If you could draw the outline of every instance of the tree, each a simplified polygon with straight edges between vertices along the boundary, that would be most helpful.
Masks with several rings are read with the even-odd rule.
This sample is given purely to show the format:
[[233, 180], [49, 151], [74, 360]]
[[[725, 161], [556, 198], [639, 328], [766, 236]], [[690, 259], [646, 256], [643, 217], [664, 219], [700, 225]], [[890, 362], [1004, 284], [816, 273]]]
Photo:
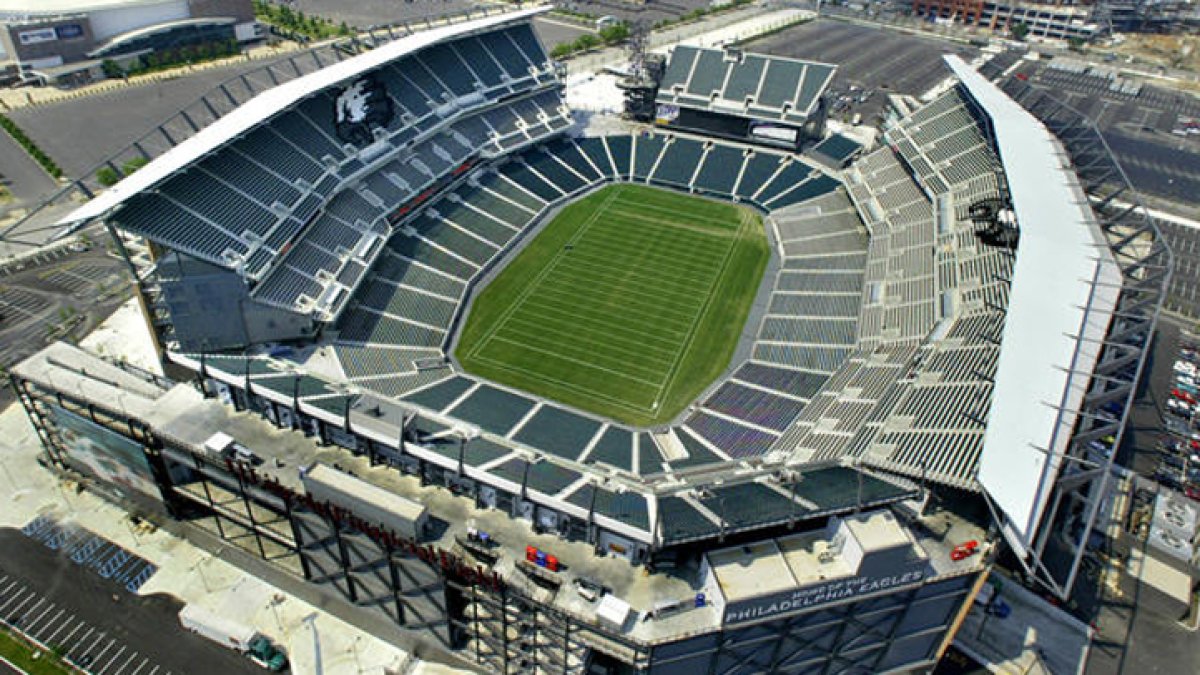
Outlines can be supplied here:
[[613, 44], [621, 42], [625, 40], [629, 37], [630, 31], [628, 25], [622, 22], [605, 27], [599, 31], [599, 37], [605, 44]]
[[551, 51], [551, 57], [555, 59], [560, 59], [569, 55], [573, 50], [573, 43], [567, 42], [563, 42], [554, 46]]
[[114, 61], [110, 59], [105, 59], [101, 64], [101, 68], [106, 78], [115, 79], [124, 75], [124, 70]]
[[594, 48], [600, 44], [600, 38], [595, 35], [589, 33], [580, 36], [575, 42], [575, 48], [579, 51], [585, 51]]
[[96, 173], [97, 181], [108, 188], [120, 181], [120, 177], [116, 170], [108, 166], [106, 166], [99, 169]]
[[130, 160], [129, 160], [122, 165], [122, 170], [125, 175], [131, 174], [147, 164], [148, 160], [144, 157], [136, 157]]
[[1029, 32], [1029, 26], [1021, 21], [1011, 26], [1010, 30], [1014, 39], [1020, 41], [1024, 41]]

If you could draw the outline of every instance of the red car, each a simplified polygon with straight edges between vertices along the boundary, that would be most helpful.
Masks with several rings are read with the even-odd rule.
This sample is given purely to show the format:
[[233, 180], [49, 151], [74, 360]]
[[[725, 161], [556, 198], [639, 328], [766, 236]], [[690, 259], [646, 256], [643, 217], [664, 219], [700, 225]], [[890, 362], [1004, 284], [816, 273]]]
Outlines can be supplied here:
[[1200, 488], [1193, 486], [1188, 486], [1184, 487], [1184, 492], [1185, 496], [1191, 499], [1196, 501], [1200, 501]]
[[1177, 398], [1194, 405], [1196, 402], [1196, 398], [1187, 392], [1179, 389], [1174, 389], [1170, 392], [1172, 397]]

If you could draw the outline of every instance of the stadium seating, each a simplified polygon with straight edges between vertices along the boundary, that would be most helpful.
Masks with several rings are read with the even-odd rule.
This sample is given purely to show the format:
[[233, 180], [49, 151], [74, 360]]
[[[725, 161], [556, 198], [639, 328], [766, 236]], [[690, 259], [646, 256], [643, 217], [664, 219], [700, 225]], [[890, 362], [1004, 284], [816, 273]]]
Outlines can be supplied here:
[[702, 142], [694, 139], [683, 137], [675, 137], [666, 147], [651, 178], [653, 182], [687, 189], [691, 184], [692, 178], [704, 155], [704, 147]]

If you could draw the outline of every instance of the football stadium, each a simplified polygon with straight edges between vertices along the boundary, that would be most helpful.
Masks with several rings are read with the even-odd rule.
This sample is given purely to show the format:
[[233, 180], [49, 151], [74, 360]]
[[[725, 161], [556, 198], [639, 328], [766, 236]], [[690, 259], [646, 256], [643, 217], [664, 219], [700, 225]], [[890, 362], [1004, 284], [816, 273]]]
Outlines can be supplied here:
[[126, 262], [167, 377], [153, 376], [62, 343], [52, 345], [13, 369], [14, 386], [55, 467], [81, 474], [114, 499], [242, 548], [429, 643], [423, 657], [496, 673], [887, 672], [926, 669], [939, 660], [997, 560], [1043, 592], [1070, 597], [1087, 544], [1110, 505], [1110, 474], [1170, 268], [1170, 253], [1096, 130], [1070, 109], [1025, 88], [993, 84], [997, 66], [945, 57], [946, 85], [889, 124], [874, 147], [826, 131], [823, 94], [837, 66], [714, 48], [676, 46], [639, 100], [656, 104], [648, 123], [595, 126], [565, 105], [566, 75], [531, 30], [537, 8], [473, 13], [439, 26], [396, 30], [311, 68], [219, 88], [208, 119], [134, 148], [152, 161], [108, 188], [60, 219], [63, 229], [103, 222]]

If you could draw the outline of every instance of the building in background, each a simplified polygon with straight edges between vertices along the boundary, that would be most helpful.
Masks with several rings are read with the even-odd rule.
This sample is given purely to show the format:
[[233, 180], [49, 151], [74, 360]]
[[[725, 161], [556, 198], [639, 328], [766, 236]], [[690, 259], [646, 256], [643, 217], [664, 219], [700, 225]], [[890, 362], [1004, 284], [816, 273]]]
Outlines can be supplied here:
[[100, 61], [204, 44], [242, 42], [260, 38], [262, 33], [255, 20], [251, 0], [0, 0], [0, 48], [8, 62], [27, 75], [43, 74], [43, 79], [53, 79], [97, 65]]

